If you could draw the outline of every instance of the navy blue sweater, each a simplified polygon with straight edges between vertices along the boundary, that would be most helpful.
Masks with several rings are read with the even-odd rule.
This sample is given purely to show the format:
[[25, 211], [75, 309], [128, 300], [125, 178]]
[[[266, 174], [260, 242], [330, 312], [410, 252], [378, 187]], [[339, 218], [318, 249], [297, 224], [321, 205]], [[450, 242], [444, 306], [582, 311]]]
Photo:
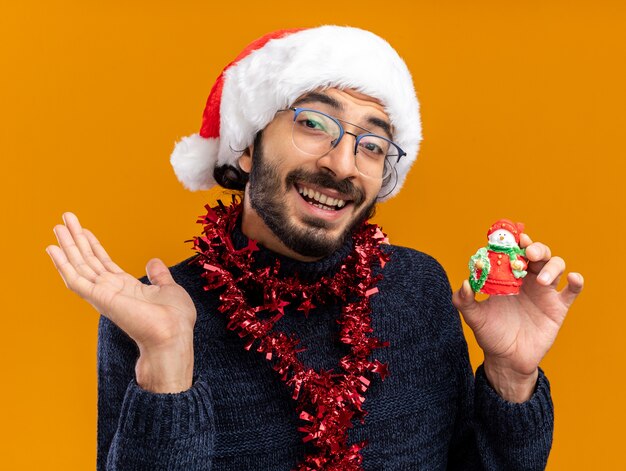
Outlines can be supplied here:
[[[371, 297], [373, 335], [391, 345], [375, 351], [375, 357], [389, 366], [390, 375], [383, 381], [375, 375], [363, 406], [368, 412], [364, 425], [357, 421], [349, 433], [349, 444], [367, 439], [369, 443], [362, 452], [364, 470], [544, 470], [552, 442], [553, 410], [548, 381], [541, 369], [535, 391], [528, 402], [515, 404], [502, 400], [487, 382], [481, 365], [473, 375], [458, 313], [451, 303], [451, 290], [444, 270], [432, 257], [411, 249], [385, 245], [392, 258], [382, 271], [384, 278], [378, 283], [379, 293]], [[189, 259], [170, 268], [174, 279], [190, 293], [198, 312], [194, 336], [194, 382], [190, 390], [175, 394], [156, 394], [141, 389], [135, 381], [134, 369], [139, 353], [134, 341], [104, 316], [100, 317], [98, 345], [98, 470], [178, 470], [233, 471], [250, 470], [289, 471], [303, 458], [306, 449], [290, 392], [260, 353], [244, 350], [242, 340], [226, 327], [226, 320], [218, 311], [217, 293], [204, 291], [199, 267], [189, 264]], [[305, 364], [320, 370], [334, 368], [347, 350], [336, 338], [340, 306], [330, 305], [315, 308], [307, 318], [290, 306], [275, 328], [297, 334], [306, 350], [299, 354]], [[283, 274], [297, 273], [311, 279], [334, 271], [351, 249], [351, 240], [336, 253], [318, 262], [299, 262], [279, 256]], [[264, 248], [257, 253], [256, 264], [272, 263], [277, 256]], [[234, 240], [240, 247], [245, 240]]]

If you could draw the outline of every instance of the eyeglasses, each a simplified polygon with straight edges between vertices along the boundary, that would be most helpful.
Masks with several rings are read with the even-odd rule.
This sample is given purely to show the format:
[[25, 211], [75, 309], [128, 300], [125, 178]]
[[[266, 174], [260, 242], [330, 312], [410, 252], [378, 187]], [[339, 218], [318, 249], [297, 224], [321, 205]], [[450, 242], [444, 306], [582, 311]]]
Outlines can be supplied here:
[[[319, 111], [307, 108], [291, 108], [278, 111], [294, 111], [292, 134], [293, 144], [302, 152], [312, 156], [321, 157], [325, 155], [338, 145], [345, 134], [356, 137], [354, 151], [356, 168], [362, 175], [383, 180], [390, 176], [399, 159], [406, 154], [400, 147], [388, 138], [371, 133], [365, 129], [351, 123], [338, 119]], [[358, 135], [345, 130], [341, 123], [349, 124], [366, 132]]]

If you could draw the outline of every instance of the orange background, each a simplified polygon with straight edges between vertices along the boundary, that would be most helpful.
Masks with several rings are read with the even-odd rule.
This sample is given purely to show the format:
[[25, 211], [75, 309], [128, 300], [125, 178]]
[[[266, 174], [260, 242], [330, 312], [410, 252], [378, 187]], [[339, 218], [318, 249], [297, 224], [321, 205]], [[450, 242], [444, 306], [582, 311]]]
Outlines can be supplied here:
[[[239, 1], [212, 7], [209, 2], [91, 2], [5, 2], [0, 12], [0, 85], [2, 158], [2, 280], [3, 294], [0, 350], [1, 468], [25, 470], [79, 470], [96, 468], [96, 342], [98, 315], [90, 306], [66, 289], [43, 248], [55, 241], [52, 228], [69, 209], [97, 234], [117, 262], [134, 275], [143, 276], [145, 261], [156, 255], [171, 265], [193, 254], [184, 241], [200, 231], [195, 219], [218, 193], [189, 193], [178, 184], [167, 160], [175, 140], [198, 130], [203, 106], [214, 78], [246, 43], [272, 29], [330, 23], [357, 25], [382, 35], [404, 56], [413, 74], [422, 107], [425, 140], [418, 159], [400, 196], [380, 206], [376, 218], [394, 243], [414, 247], [433, 255], [444, 265], [455, 289], [467, 274], [467, 258], [485, 242], [485, 230], [500, 216], [525, 222], [530, 236], [546, 243], [586, 278], [586, 289], [572, 309], [555, 344], [542, 363], [550, 379], [556, 408], [555, 437], [548, 470], [624, 470], [626, 319], [620, 297], [623, 269], [626, 100], [626, 8], [622, 1], [483, 1], [356, 2]], [[472, 361], [476, 367], [483, 357], [468, 329]], [[503, 183], [492, 188], [494, 174]]]

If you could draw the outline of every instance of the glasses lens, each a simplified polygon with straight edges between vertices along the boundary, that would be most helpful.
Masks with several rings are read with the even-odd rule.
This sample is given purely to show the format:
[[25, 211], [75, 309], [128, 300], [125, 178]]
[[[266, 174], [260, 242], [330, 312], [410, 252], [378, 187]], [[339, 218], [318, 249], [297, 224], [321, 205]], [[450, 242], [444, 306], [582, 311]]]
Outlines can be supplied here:
[[303, 152], [315, 156], [321, 156], [327, 153], [333, 146], [340, 134], [340, 128], [338, 124], [329, 117], [319, 112], [308, 110], [302, 110], [297, 115], [293, 124], [293, 142], [296, 147]]
[[381, 179], [385, 180], [391, 176], [394, 170], [394, 162], [397, 160], [393, 157], [389, 158], [388, 157], [384, 159], [384, 164], [383, 173]]
[[357, 168], [359, 172], [369, 177], [380, 178], [384, 179], [390, 175], [393, 169], [393, 163], [397, 161], [398, 155], [397, 147], [390, 141], [382, 137], [374, 135], [363, 135], [359, 141], [358, 145], [356, 161]]
[[[294, 146], [304, 153], [314, 156], [322, 156], [329, 152], [335, 145], [341, 134], [341, 126], [329, 116], [317, 111], [305, 109], [298, 109], [293, 125], [292, 136]], [[384, 179], [390, 176], [399, 157], [399, 150], [389, 139], [373, 134], [364, 134], [359, 136], [355, 161], [356, 167], [360, 173], [368, 177]]]

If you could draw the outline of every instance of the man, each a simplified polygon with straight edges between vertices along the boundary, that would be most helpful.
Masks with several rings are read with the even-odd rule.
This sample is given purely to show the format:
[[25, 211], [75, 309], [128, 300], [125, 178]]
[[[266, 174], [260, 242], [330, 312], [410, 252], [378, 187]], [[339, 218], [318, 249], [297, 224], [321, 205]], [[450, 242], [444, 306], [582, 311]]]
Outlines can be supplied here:
[[[434, 259], [414, 250], [385, 244], [384, 234], [365, 223], [376, 203], [397, 194], [414, 159], [421, 139], [418, 106], [408, 68], [387, 42], [367, 31], [327, 25], [319, 28], [274, 32], [252, 43], [218, 78], [207, 101], [200, 133], [178, 142], [171, 159], [178, 177], [191, 190], [216, 185], [243, 190], [243, 203], [208, 209], [202, 235], [193, 240], [198, 255], [169, 269], [158, 258], [147, 262], [147, 279], [137, 280], [114, 264], [97, 240], [70, 212], [54, 230], [60, 243], [47, 249], [68, 287], [86, 299], [102, 314], [99, 332], [98, 470], [140, 470], [362, 470], [399, 469], [501, 470], [544, 469], [551, 444], [554, 418], [548, 382], [538, 365], [554, 341], [567, 311], [584, 284], [580, 274], [568, 274], [568, 286], [559, 293], [555, 289], [564, 271], [564, 260], [551, 256], [549, 247], [521, 235], [530, 265], [520, 295], [476, 301], [467, 282], [453, 296], [444, 271]], [[463, 313], [486, 357], [474, 378], [456, 307]]]

